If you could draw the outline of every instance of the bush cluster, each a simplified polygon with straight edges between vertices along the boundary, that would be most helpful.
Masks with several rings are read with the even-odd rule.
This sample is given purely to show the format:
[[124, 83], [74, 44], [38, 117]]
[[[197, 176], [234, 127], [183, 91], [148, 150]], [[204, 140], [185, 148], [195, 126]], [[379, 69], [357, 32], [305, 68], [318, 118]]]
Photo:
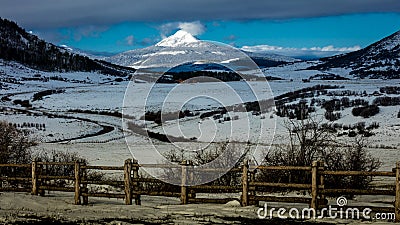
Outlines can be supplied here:
[[369, 106], [356, 107], [352, 109], [352, 114], [355, 116], [361, 116], [365, 118], [368, 118], [375, 115], [379, 113], [379, 107], [376, 105], [367, 105]]
[[54, 94], [64, 93], [65, 91], [66, 90], [61, 90], [61, 89], [59, 90], [47, 90], [38, 92], [33, 95], [33, 97], [32, 101], [42, 100], [44, 98], [42, 97], [48, 96]]
[[[310, 166], [314, 160], [318, 160], [323, 161], [327, 170], [356, 171], [376, 171], [381, 165], [380, 161], [369, 154], [366, 149], [366, 138], [356, 135], [351, 145], [348, 141], [342, 143], [329, 126], [322, 126], [322, 124], [311, 119], [300, 121], [289, 120], [285, 126], [289, 137], [283, 137], [286, 141], [280, 145], [275, 145], [266, 155], [264, 162], [265, 165], [282, 166]], [[288, 183], [311, 183], [311, 177], [309, 171], [295, 171], [270, 170], [266, 171], [260, 171], [257, 176], [257, 179], [265, 182]], [[372, 181], [370, 177], [354, 177], [332, 176], [325, 176], [325, 188], [352, 188], [356, 189], [368, 187], [369, 183]], [[278, 191], [272, 188], [265, 188], [265, 191]]]

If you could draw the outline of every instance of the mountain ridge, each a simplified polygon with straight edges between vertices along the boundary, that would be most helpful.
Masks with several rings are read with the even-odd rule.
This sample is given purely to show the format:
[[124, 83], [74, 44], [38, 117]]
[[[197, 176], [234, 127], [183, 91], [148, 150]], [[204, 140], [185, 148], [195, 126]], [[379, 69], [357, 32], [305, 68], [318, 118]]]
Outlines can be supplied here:
[[125, 76], [134, 71], [133, 69], [124, 67], [119, 65], [115, 65], [102, 60], [91, 59], [88, 57], [73, 53], [67, 49], [45, 41], [35, 35], [31, 34], [14, 22], [6, 19], [0, 18], [0, 59], [8, 61], [14, 61], [33, 69], [50, 72], [89, 72], [96, 71], [107, 74], [118, 76]]
[[320, 59], [321, 63], [317, 65], [307, 68], [310, 69], [322, 70], [327, 71], [336, 68], [352, 69], [348, 74], [359, 78], [373, 78], [396, 79], [400, 79], [400, 30], [394, 33], [360, 50], [340, 55]]

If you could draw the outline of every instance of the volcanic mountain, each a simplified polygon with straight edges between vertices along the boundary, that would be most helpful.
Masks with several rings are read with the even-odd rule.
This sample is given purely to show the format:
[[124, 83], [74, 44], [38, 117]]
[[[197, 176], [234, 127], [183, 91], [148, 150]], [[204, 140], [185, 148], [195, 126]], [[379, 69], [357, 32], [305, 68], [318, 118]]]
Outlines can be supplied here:
[[[223, 46], [212, 42], [208, 42], [199, 40], [186, 31], [178, 30], [176, 33], [162, 40], [153, 46], [127, 51], [105, 59], [112, 63], [124, 66], [128, 66], [136, 68], [143, 68], [168, 66], [172, 64], [182, 64], [190, 62], [198, 63], [199, 59], [211, 59], [217, 62], [224, 63], [237, 60], [238, 52], [240, 50], [233, 50], [233, 48], [229, 46]], [[249, 53], [251, 58], [260, 66], [266, 67], [269, 66], [276, 66], [288, 62], [293, 62], [295, 59], [288, 57], [271, 54], [253, 54]]]

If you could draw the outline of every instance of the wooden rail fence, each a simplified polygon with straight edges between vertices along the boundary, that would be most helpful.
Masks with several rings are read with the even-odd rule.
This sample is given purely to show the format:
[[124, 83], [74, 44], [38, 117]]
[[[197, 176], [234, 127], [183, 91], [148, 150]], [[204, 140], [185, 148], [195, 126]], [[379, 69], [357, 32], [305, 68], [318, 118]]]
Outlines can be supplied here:
[[[231, 173], [241, 173], [241, 184], [236, 186], [206, 185], [187, 186], [188, 180], [193, 179], [194, 166], [192, 162], [185, 161], [178, 165], [172, 167], [181, 168], [181, 185], [175, 190], [147, 190], [140, 188], [146, 183], [160, 184], [164, 182], [157, 179], [141, 177], [139, 173], [140, 168], [171, 168], [172, 165], [156, 164], [139, 164], [137, 160], [127, 159], [123, 166], [92, 166], [79, 161], [73, 162], [42, 162], [34, 161], [30, 164], [0, 164], [0, 192], [8, 191], [19, 192], [30, 192], [34, 195], [45, 195], [45, 191], [51, 191], [74, 192], [75, 205], [88, 204], [90, 197], [101, 197], [125, 199], [125, 204], [131, 205], [134, 199], [136, 205], [141, 205], [141, 195], [176, 197], [180, 198], [182, 204], [195, 203], [225, 203], [234, 199], [240, 200], [242, 206], [257, 205], [261, 201], [272, 202], [305, 203], [317, 211], [326, 206], [327, 202], [326, 196], [333, 195], [383, 195], [394, 196], [394, 207], [369, 207], [376, 212], [390, 212], [395, 213], [395, 221], [400, 223], [400, 162], [396, 162], [396, 167], [391, 171], [376, 171], [372, 172], [362, 171], [325, 171], [324, 162], [314, 161], [311, 166], [249, 166], [249, 162], [245, 160], [241, 167], [230, 169]], [[324, 180], [328, 176], [358, 176], [381, 177], [395, 177], [395, 183], [392, 188], [380, 189], [330, 189], [325, 187]], [[257, 181], [256, 173], [260, 171], [303, 171], [310, 174], [312, 183], [306, 184], [266, 182]], [[269, 188], [291, 190], [306, 190], [310, 192], [310, 197], [280, 197], [266, 194], [263, 188]], [[110, 171], [121, 171], [124, 176], [124, 181], [112, 180], [97, 180], [89, 178], [88, 172], [93, 170]], [[123, 187], [125, 193], [102, 193], [89, 191], [88, 185], [107, 185]], [[220, 193], [240, 193], [240, 198], [197, 198], [195, 194], [211, 192]], [[53, 175], [50, 170], [52, 166], [67, 167], [74, 171], [68, 176]], [[224, 170], [216, 168], [214, 169], [203, 169], [210, 172]], [[5, 172], [18, 175], [4, 176]], [[64, 185], [54, 185], [58, 182]]]

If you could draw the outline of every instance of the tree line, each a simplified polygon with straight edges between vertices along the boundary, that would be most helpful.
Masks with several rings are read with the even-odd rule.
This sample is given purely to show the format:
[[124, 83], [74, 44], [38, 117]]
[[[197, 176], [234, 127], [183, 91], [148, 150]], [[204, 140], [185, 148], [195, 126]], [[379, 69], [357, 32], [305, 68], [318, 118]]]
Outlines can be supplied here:
[[115, 65], [101, 60], [93, 60], [87, 57], [69, 52], [66, 50], [38, 38], [38, 37], [27, 32], [22, 28], [18, 26], [15, 22], [0, 18], [0, 58], [9, 61], [15, 61], [37, 70], [53, 72], [56, 71], [60, 72], [77, 71], [87, 72], [98, 71], [102, 73], [118, 76], [125, 76], [134, 71], [133, 69]]

